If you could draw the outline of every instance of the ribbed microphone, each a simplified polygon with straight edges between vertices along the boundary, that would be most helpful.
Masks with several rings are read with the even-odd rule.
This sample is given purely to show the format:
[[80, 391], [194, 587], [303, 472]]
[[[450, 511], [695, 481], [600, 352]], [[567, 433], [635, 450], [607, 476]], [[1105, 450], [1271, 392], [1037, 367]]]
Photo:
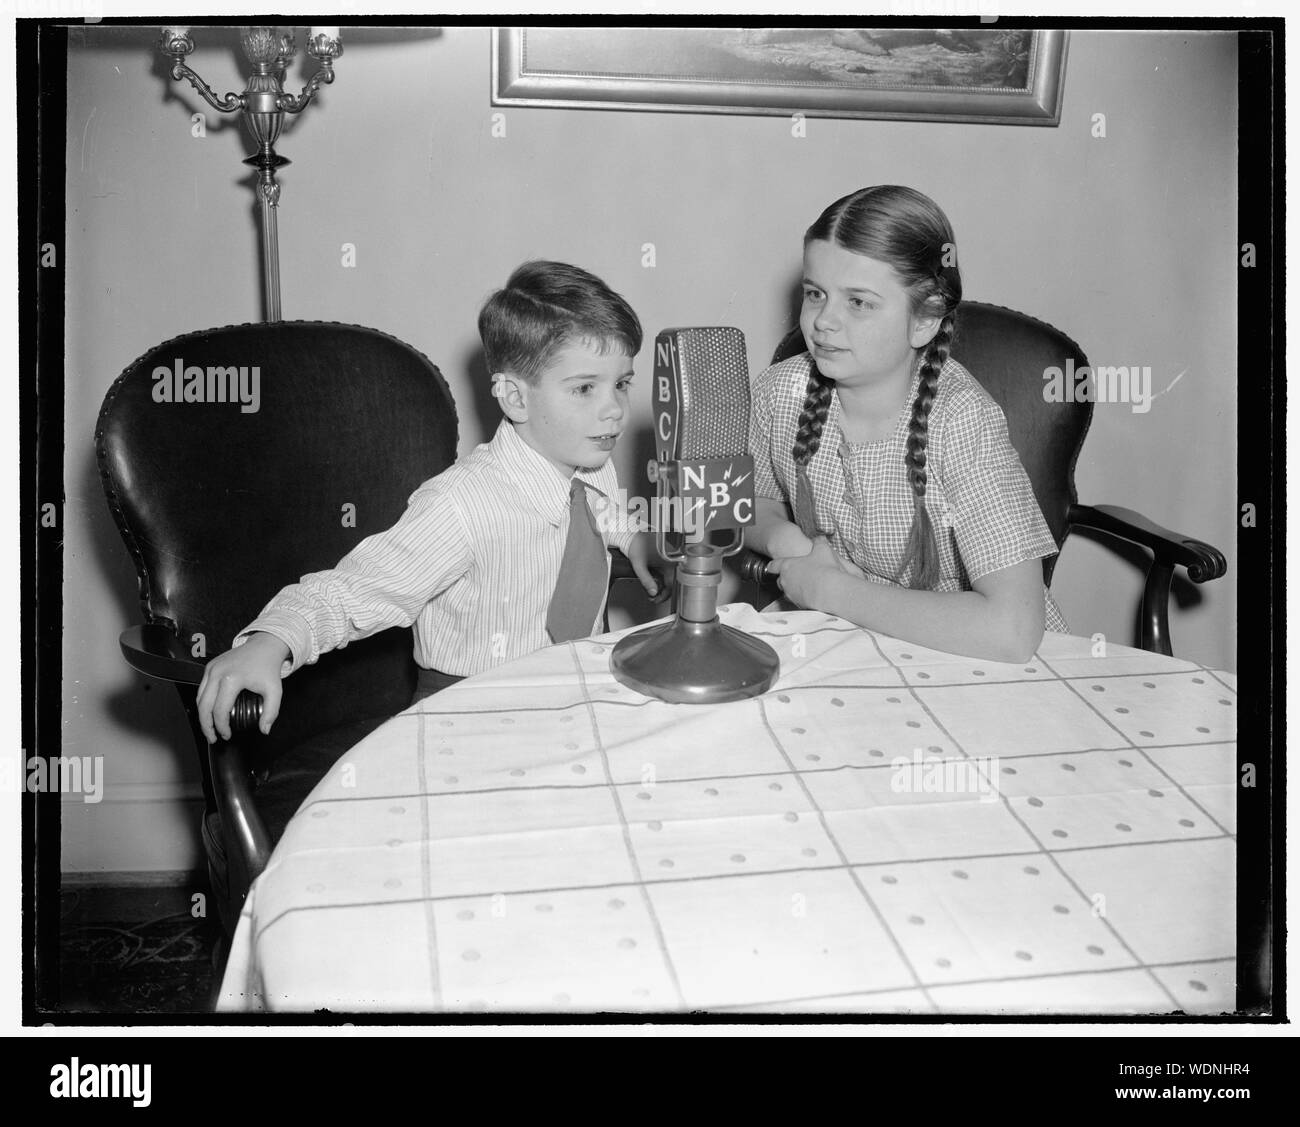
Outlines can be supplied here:
[[780, 670], [777, 656], [768, 644], [720, 623], [716, 612], [723, 557], [739, 552], [743, 544], [743, 528], [754, 521], [753, 461], [747, 450], [750, 409], [750, 389], [743, 333], [732, 327], [667, 329], [656, 336], [652, 401], [657, 456], [647, 472], [657, 487], [655, 528], [662, 557], [677, 562], [678, 610], [674, 621], [630, 634], [617, 643], [611, 656], [611, 668], [618, 681], [645, 694], [678, 703], [715, 703], [754, 697], [770, 688]]
[[741, 548], [742, 527], [753, 522], [753, 463], [747, 449], [750, 414], [750, 390], [744, 336], [738, 329], [727, 327], [665, 329], [656, 337], [652, 398], [657, 458], [647, 473], [657, 486], [659, 550], [665, 559], [682, 560], [686, 544], [706, 542], [730, 555]]
[[744, 336], [739, 329], [724, 327], [664, 329], [655, 340], [655, 392], [657, 450], [660, 460], [722, 457], [747, 451], [750, 410], [750, 391]]

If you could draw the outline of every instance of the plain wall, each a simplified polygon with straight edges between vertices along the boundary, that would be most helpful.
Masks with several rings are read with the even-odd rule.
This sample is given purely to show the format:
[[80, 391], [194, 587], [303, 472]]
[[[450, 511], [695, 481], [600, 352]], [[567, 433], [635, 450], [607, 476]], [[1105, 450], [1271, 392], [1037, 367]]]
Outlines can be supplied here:
[[[745, 332], [755, 373], [790, 323], [802, 231], [829, 201], [867, 183], [902, 182], [932, 195], [956, 228], [967, 297], [1019, 308], [1064, 329], [1097, 364], [1151, 365], [1154, 391], [1185, 375], [1143, 415], [1122, 404], [1099, 404], [1076, 474], [1081, 501], [1119, 503], [1221, 548], [1230, 560], [1228, 577], [1201, 589], [1181, 582], [1170, 620], [1176, 653], [1215, 668], [1236, 668], [1236, 40], [1230, 33], [1072, 32], [1058, 128], [811, 118], [798, 139], [788, 117], [492, 107], [488, 28], [345, 30], [337, 82], [282, 134], [280, 233], [284, 316], [370, 324], [416, 345], [442, 368], [460, 408], [462, 453], [489, 436], [495, 423], [478, 377], [475, 320], [481, 301], [526, 257], [572, 260], [604, 277], [636, 307], [649, 337], [667, 325], [735, 324]], [[188, 729], [174, 692], [132, 674], [119, 655], [118, 632], [141, 619], [133, 569], [108, 512], [94, 463], [92, 428], [106, 389], [128, 362], [176, 333], [260, 318], [257, 237], [242, 130], [208, 108], [188, 85], [171, 83], [148, 30], [87, 27], [70, 33], [68, 114], [64, 755], [103, 755], [108, 786], [101, 804], [64, 803], [64, 871], [192, 869], [202, 864], [196, 830], [200, 800]], [[1131, 645], [1142, 570], [1078, 535], [1068, 540], [1052, 588], [1074, 631]], [[199, 28], [192, 66], [220, 92], [245, 84], [234, 32]], [[650, 348], [637, 359], [637, 436], [615, 454], [625, 485], [642, 493], [649, 431]], [[206, 137], [192, 136], [191, 113], [206, 113]], [[505, 137], [491, 135], [495, 112], [505, 113]], [[1105, 138], [1094, 137], [1094, 114], [1105, 114]], [[355, 268], [344, 267], [343, 244], [355, 246]], [[644, 244], [654, 244], [655, 267], [643, 267]], [[301, 85], [302, 56], [290, 74]]]

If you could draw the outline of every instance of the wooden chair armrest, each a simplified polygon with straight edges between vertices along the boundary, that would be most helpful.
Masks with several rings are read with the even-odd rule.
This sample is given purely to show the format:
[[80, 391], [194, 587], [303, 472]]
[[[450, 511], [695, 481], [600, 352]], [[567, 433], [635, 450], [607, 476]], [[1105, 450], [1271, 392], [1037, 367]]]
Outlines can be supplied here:
[[[133, 626], [122, 632], [119, 639], [120, 648], [128, 664], [139, 672], [156, 679], [187, 685], [199, 685], [207, 662], [193, 657], [183, 641], [164, 626], [155, 623]], [[238, 695], [231, 716], [232, 734], [249, 734], [257, 731], [261, 714], [262, 702], [260, 695], [245, 690]]]
[[1186, 566], [1189, 579], [1196, 583], [1204, 583], [1222, 577], [1227, 571], [1226, 558], [1217, 548], [1180, 533], [1168, 530], [1156, 524], [1138, 512], [1112, 505], [1087, 506], [1076, 503], [1071, 506], [1068, 518], [1071, 524], [1108, 534], [1148, 548], [1162, 564]]
[[[231, 863], [244, 870], [242, 887], [248, 887], [267, 865], [271, 850], [270, 838], [254, 803], [252, 777], [242, 743], [256, 736], [262, 708], [261, 696], [245, 690], [237, 696], [231, 715], [232, 741], [219, 740], [208, 748], [208, 759], [213, 788]], [[201, 682], [206, 662], [192, 656], [184, 642], [162, 624], [147, 624], [130, 627], [120, 635], [119, 644], [128, 664], [145, 675], [183, 685], [196, 686]]]
[[1075, 503], [1069, 510], [1069, 521], [1074, 526], [1097, 531], [1138, 545], [1152, 551], [1153, 557], [1145, 581], [1140, 612], [1140, 646], [1146, 650], [1172, 656], [1172, 646], [1168, 630], [1168, 604], [1173, 573], [1175, 566], [1184, 565], [1192, 582], [1201, 583], [1218, 578], [1226, 572], [1226, 559], [1220, 551], [1212, 546], [1156, 525], [1141, 514], [1121, 507], [1108, 505], [1088, 506]]
[[120, 635], [119, 644], [126, 661], [137, 671], [154, 678], [184, 684], [198, 685], [202, 678], [206, 662], [193, 657], [183, 641], [161, 624], [147, 624], [130, 627]]
[[[255, 804], [253, 794], [253, 777], [242, 746], [247, 735], [237, 735], [230, 741], [219, 740], [208, 748], [209, 762], [213, 785], [230, 862], [244, 870], [242, 883], [238, 887], [248, 888], [266, 867], [271, 853], [270, 838]], [[261, 697], [241, 692], [240, 697], [253, 696], [260, 714]], [[232, 735], [236, 730], [235, 718], [232, 713]]]

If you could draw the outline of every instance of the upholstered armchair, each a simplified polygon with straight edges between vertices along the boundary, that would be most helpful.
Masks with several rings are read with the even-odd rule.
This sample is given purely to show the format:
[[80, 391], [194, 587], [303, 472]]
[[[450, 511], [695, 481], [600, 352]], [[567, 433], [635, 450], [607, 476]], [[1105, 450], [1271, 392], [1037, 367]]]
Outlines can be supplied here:
[[[121, 635], [122, 654], [138, 672], [175, 683], [193, 733], [205, 799], [202, 834], [214, 896], [226, 931], [232, 931], [246, 892], [303, 799], [344, 752], [411, 702], [417, 676], [410, 629], [391, 629], [326, 655], [286, 678], [280, 715], [268, 736], [257, 730], [261, 698], [243, 692], [232, 713], [232, 739], [209, 746], [197, 725], [195, 694], [207, 660], [220, 653], [281, 587], [310, 572], [331, 567], [367, 536], [393, 525], [417, 485], [448, 467], [457, 455], [457, 414], [446, 383], [436, 366], [411, 346], [376, 330], [343, 324], [299, 321], [240, 325], [189, 333], [157, 345], [127, 367], [106, 394], [94, 441], [108, 503], [136, 570], [144, 621]], [[615, 553], [614, 579], [633, 575], [627, 559]], [[203, 386], [185, 376], [192, 367], [202, 369]]]
[[[1073, 529], [1087, 529], [1103, 538], [1123, 540], [1152, 553], [1141, 602], [1138, 644], [1145, 649], [1171, 655], [1167, 607], [1175, 567], [1184, 567], [1193, 583], [1204, 583], [1224, 575], [1225, 557], [1215, 548], [1189, 536], [1163, 528], [1141, 514], [1120, 506], [1080, 504], [1073, 473], [1093, 415], [1092, 401], [1051, 401], [1044, 394], [1043, 373], [1051, 366], [1064, 370], [1069, 360], [1076, 371], [1089, 362], [1077, 344], [1058, 329], [1025, 314], [995, 305], [966, 301], [958, 307], [952, 354], [984, 387], [1004, 411], [1011, 440], [1032, 483], [1035, 496], [1059, 548]], [[741, 558], [742, 597], [760, 606], [780, 595], [775, 582], [764, 576], [766, 557], [747, 551]], [[806, 350], [797, 325], [779, 344], [771, 360], [774, 364]], [[1050, 586], [1057, 556], [1043, 560], [1044, 580]]]

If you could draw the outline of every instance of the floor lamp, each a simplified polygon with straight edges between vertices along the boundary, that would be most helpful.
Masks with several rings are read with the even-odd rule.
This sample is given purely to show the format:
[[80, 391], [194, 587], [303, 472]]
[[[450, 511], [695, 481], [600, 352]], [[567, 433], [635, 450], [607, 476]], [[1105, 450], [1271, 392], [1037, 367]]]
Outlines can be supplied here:
[[276, 178], [277, 170], [291, 162], [275, 152], [274, 144], [280, 134], [286, 114], [299, 114], [310, 104], [321, 87], [334, 81], [333, 61], [343, 53], [338, 27], [311, 27], [306, 51], [320, 65], [297, 96], [283, 90], [285, 70], [296, 52], [294, 35], [280, 28], [261, 26], [240, 28], [241, 46], [253, 70], [243, 92], [218, 96], [184, 61], [195, 48], [188, 27], [164, 27], [158, 48], [172, 59], [171, 78], [188, 80], [210, 106], [222, 113], [240, 113], [258, 149], [243, 162], [257, 169], [256, 189], [259, 204], [264, 293], [264, 321], [281, 320], [277, 216], [280, 188]]

